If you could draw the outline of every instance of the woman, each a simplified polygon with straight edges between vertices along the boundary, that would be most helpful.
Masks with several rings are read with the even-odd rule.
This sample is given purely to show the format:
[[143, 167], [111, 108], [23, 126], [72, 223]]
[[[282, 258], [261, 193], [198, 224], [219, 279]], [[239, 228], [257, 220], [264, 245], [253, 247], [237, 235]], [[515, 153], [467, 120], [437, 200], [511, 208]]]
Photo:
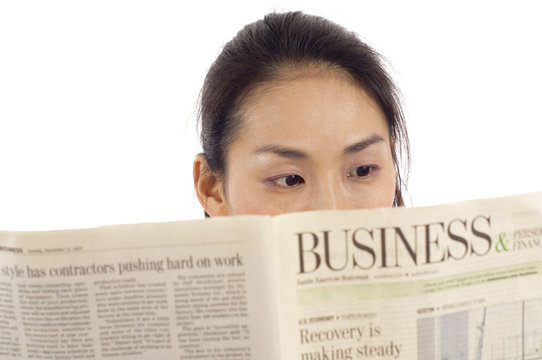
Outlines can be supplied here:
[[296, 12], [267, 15], [264, 19], [246, 26], [225, 47], [209, 70], [201, 93], [200, 116], [203, 153], [196, 156], [193, 171], [196, 194], [208, 216], [248, 214], [274, 214], [307, 210], [387, 207], [404, 205], [399, 160], [403, 152], [408, 159], [408, 138], [396, 88], [384, 68], [378, 54], [358, 39], [356, 35], [323, 18]]

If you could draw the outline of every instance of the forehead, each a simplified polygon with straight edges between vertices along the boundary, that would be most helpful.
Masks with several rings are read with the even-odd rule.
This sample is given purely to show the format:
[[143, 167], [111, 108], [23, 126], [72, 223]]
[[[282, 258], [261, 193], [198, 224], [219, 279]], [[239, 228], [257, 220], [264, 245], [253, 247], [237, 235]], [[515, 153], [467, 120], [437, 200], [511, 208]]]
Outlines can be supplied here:
[[240, 125], [238, 134], [243, 141], [257, 145], [278, 142], [282, 145], [296, 145], [309, 147], [319, 141], [345, 143], [357, 141], [361, 137], [377, 133], [388, 140], [388, 128], [384, 114], [376, 102], [369, 96], [365, 90], [339, 71], [314, 71], [299, 74], [276, 81], [265, 83], [252, 90], [240, 110]]

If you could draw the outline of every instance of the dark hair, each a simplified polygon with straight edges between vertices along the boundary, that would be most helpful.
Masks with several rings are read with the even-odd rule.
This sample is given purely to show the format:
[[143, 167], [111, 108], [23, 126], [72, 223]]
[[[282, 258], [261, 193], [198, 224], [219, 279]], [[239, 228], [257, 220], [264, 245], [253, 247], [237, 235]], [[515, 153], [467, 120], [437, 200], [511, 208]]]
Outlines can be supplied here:
[[286, 69], [300, 69], [312, 65], [322, 65], [342, 72], [359, 85], [378, 103], [386, 118], [390, 137], [392, 154], [397, 174], [394, 206], [404, 206], [402, 191], [404, 183], [400, 174], [399, 157], [407, 161], [405, 168], [408, 168], [410, 159], [408, 138], [398, 90], [385, 69], [380, 55], [359, 39], [357, 35], [324, 18], [297, 12], [271, 13], [262, 19], [246, 26], [230, 41], [226, 44], [207, 74], [201, 93], [199, 115], [201, 126], [200, 135], [204, 155], [212, 171], [225, 175], [228, 148], [236, 136], [240, 122], [239, 113], [251, 90], [263, 83], [279, 79]]

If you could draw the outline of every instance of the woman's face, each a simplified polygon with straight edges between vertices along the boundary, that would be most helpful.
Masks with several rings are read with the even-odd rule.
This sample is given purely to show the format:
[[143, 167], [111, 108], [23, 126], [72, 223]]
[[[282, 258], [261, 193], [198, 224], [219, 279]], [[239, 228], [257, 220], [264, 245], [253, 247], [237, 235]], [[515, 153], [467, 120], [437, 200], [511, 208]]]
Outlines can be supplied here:
[[304, 210], [391, 207], [394, 200], [396, 174], [385, 117], [377, 104], [359, 87], [337, 72], [329, 71], [302, 75], [291, 79], [263, 85], [252, 92], [250, 99], [241, 110], [241, 125], [235, 139], [231, 144], [227, 155], [226, 172], [222, 182], [224, 200], [221, 210], [206, 209], [212, 215], [264, 214], [277, 214]]

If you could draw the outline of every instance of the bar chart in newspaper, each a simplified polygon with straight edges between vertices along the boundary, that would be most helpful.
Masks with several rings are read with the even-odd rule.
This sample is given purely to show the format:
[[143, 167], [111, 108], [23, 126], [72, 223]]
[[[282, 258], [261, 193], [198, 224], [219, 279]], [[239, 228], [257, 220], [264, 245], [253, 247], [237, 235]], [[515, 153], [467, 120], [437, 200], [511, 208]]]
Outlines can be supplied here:
[[436, 359], [445, 360], [535, 360], [542, 359], [542, 298], [496, 305], [453, 313], [437, 317], [421, 319], [417, 323], [418, 345], [418, 360]]

